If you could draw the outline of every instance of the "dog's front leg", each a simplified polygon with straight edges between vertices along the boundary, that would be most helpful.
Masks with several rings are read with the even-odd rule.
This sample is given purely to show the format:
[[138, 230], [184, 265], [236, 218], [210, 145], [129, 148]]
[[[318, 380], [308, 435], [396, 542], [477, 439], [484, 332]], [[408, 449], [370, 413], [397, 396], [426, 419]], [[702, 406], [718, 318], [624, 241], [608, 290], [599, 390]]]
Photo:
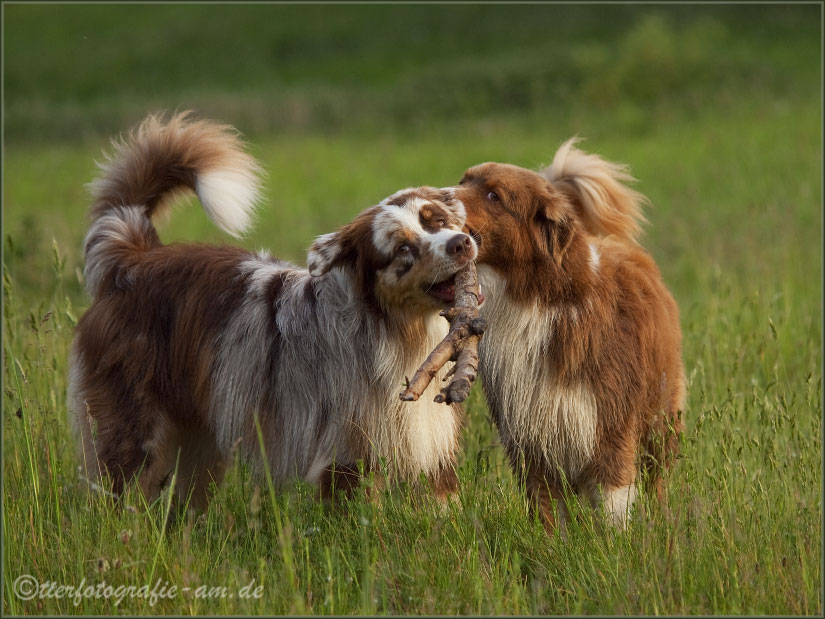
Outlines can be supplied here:
[[442, 463], [436, 472], [428, 475], [428, 481], [435, 497], [440, 503], [445, 504], [449, 501], [458, 501], [458, 477], [453, 463]]

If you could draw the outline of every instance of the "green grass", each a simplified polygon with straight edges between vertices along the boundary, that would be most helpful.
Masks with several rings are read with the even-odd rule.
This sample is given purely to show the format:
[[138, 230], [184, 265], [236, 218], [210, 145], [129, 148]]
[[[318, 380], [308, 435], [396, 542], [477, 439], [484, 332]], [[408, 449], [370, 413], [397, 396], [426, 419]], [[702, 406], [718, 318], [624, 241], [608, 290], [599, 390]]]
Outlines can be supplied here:
[[[818, 7], [461, 6], [377, 7], [104, 7], [3, 5], [5, 71], [3, 397], [3, 612], [12, 614], [97, 613], [233, 614], [237, 613], [688, 614], [822, 614], [822, 158]], [[193, 106], [240, 126], [267, 170], [266, 199], [257, 228], [245, 244], [303, 264], [311, 239], [348, 221], [356, 212], [403, 186], [454, 184], [468, 165], [492, 159], [533, 167], [549, 161], [560, 142], [575, 133], [587, 138], [583, 147], [631, 165], [640, 190], [653, 200], [645, 241], [681, 307], [689, 396], [682, 456], [669, 476], [665, 508], [644, 497], [627, 533], [606, 530], [587, 513], [562, 536], [549, 537], [530, 516], [501, 451], [480, 388], [473, 388], [460, 466], [461, 503], [442, 510], [428, 498], [395, 488], [376, 505], [356, 500], [341, 510], [318, 504], [303, 484], [272, 490], [235, 465], [204, 516], [173, 523], [164, 500], [144, 509], [134, 488], [119, 509], [104, 495], [86, 493], [65, 416], [66, 354], [76, 320], [88, 304], [79, 278], [87, 199], [84, 189], [109, 133], [122, 131], [155, 106]], [[12, 587], [22, 574], [59, 584], [190, 587], [169, 600], [79, 598], [20, 600]], [[225, 241], [192, 200], [159, 225], [163, 239]], [[198, 599], [199, 586], [226, 587], [227, 598]], [[261, 598], [240, 599], [237, 592], [254, 580]]]

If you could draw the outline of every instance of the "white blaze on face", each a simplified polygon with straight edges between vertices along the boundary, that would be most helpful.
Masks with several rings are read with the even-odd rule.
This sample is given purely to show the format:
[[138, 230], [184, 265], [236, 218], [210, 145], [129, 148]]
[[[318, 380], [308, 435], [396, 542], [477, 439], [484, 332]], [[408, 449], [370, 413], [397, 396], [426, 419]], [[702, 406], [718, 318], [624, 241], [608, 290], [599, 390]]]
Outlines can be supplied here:
[[376, 207], [371, 224], [373, 248], [384, 264], [375, 271], [376, 295], [387, 306], [415, 307], [422, 305], [427, 308], [442, 307], [448, 300], [443, 289], [438, 299], [433, 297], [434, 286], [446, 282], [470, 259], [476, 256], [475, 243], [470, 240], [471, 251], [449, 253], [448, 248], [450, 241], [459, 237], [467, 238], [461, 230], [464, 219], [463, 205], [451, 199], [449, 191], [425, 187], [401, 190], [385, 199]]
[[392, 256], [398, 248], [400, 235], [406, 236], [410, 242], [416, 243], [426, 235], [418, 217], [418, 212], [424, 201], [419, 198], [412, 198], [402, 206], [388, 205], [382, 203], [382, 207], [376, 215], [373, 221], [373, 244], [378, 251], [387, 257]]
[[[413, 242], [419, 242], [427, 246], [423, 249], [438, 258], [451, 261], [447, 252], [446, 244], [458, 234], [462, 234], [460, 228], [465, 218], [463, 203], [451, 199], [453, 193], [451, 189], [435, 190], [444, 197], [451, 200], [449, 205], [422, 197], [414, 190], [407, 189], [396, 193], [381, 202], [379, 211], [373, 223], [373, 243], [378, 250], [388, 257], [397, 250], [400, 236], [405, 236]], [[423, 208], [430, 205], [440, 209], [450, 217], [452, 225], [447, 224], [435, 231], [428, 232], [421, 223], [420, 214]], [[403, 200], [405, 192], [409, 194], [407, 199]]]

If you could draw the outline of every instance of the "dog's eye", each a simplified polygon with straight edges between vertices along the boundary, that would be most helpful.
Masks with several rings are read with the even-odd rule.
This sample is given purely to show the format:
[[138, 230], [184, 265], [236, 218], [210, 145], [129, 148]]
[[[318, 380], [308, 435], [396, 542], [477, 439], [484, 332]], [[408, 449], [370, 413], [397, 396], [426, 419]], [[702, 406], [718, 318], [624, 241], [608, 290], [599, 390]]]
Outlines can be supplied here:
[[501, 200], [500, 199], [497, 193], [493, 191], [489, 191], [486, 196], [487, 199], [494, 202], [498, 202]]
[[402, 243], [397, 250], [397, 254], [400, 255], [406, 255], [410, 254], [411, 250], [411, 246], [406, 243]]

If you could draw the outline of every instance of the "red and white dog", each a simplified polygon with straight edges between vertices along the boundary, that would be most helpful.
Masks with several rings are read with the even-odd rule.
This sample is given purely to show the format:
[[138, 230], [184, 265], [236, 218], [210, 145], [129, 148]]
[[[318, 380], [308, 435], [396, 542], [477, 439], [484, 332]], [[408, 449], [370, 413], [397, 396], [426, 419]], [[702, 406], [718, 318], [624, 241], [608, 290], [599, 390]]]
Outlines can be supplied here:
[[[615, 523], [624, 524], [637, 491], [638, 471], [643, 467], [659, 492], [658, 470], [670, 463], [678, 447], [685, 388], [678, 309], [651, 257], [634, 242], [640, 228], [642, 196], [623, 184], [630, 179], [623, 167], [578, 150], [571, 139], [559, 149], [552, 164], [539, 173], [507, 164], [486, 163], [468, 169], [455, 193], [467, 210], [467, 227], [479, 243], [479, 278], [488, 299], [480, 310], [489, 325], [480, 347], [480, 373], [491, 412], [510, 460], [549, 531], [555, 526], [554, 505], [563, 495], [565, 487], [604, 507]], [[567, 515], [562, 501], [558, 503], [563, 520]]]
[[[135, 476], [147, 499], [155, 498], [176, 469], [178, 494], [204, 507], [210, 480], [220, 481], [226, 461], [237, 447], [250, 461], [267, 466], [276, 483], [299, 477], [319, 486], [325, 496], [335, 487], [349, 489], [358, 482], [359, 467], [377, 472], [383, 460], [392, 479], [416, 480], [425, 474], [441, 498], [456, 490], [455, 459], [463, 415], [460, 407], [433, 403], [438, 381], [415, 403], [400, 402], [398, 395], [404, 376], [411, 376], [421, 361], [446, 334], [448, 324], [437, 312], [453, 301], [452, 276], [477, 253], [475, 243], [463, 231], [465, 211], [450, 191], [424, 187], [399, 191], [337, 231], [318, 238], [308, 253], [309, 270], [240, 248], [199, 244], [161, 244], [151, 219], [182, 191], [195, 191], [208, 215], [222, 229], [236, 235], [246, 229], [259, 194], [258, 167], [230, 128], [205, 121], [192, 121], [184, 113], [165, 123], [151, 116], [114, 149], [93, 189], [92, 223], [85, 241], [87, 289], [94, 301], [78, 325], [71, 355], [69, 405], [79, 432], [86, 472], [110, 474], [116, 494]], [[261, 461], [258, 428], [267, 454]]]

